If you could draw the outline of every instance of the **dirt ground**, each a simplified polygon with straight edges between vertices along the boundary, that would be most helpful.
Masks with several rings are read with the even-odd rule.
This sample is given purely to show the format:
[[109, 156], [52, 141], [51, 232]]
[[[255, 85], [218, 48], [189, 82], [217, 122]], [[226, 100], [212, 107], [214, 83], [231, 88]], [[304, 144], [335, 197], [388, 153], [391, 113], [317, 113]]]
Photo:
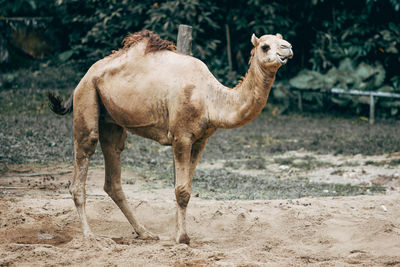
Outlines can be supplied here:
[[[379, 118], [373, 126], [362, 118], [313, 113], [277, 115], [273, 106], [253, 122], [239, 129], [218, 131], [209, 141], [200, 161], [194, 179], [192, 196], [188, 209], [188, 232], [191, 237], [191, 246], [175, 244], [172, 238], [175, 230], [175, 199], [173, 191], [172, 149], [129, 134], [122, 157], [123, 165], [122, 182], [129, 203], [141, 222], [161, 237], [161, 241], [145, 241], [137, 239], [126, 219], [109, 197], [102, 190], [104, 177], [103, 162], [100, 148], [93, 154], [87, 185], [87, 210], [89, 223], [96, 237], [88, 240], [83, 239], [76, 210], [68, 190], [73, 158], [72, 116], [58, 117], [48, 111], [45, 91], [37, 89], [16, 90], [0, 90], [0, 197], [0, 266], [263, 266], [347, 266], [352, 264], [364, 266], [400, 266], [400, 140], [398, 133], [400, 121]], [[71, 91], [58, 90], [66, 98]]]
[[[89, 222], [96, 237], [88, 240], [82, 238], [77, 213], [67, 189], [73, 167], [63, 164], [50, 166], [36, 165], [15, 165], [9, 164], [0, 181], [0, 266], [57, 266], [61, 265], [82, 266], [311, 266], [341, 266], [353, 264], [364, 266], [400, 266], [400, 195], [396, 169], [386, 178], [375, 181], [390, 188], [385, 194], [347, 197], [308, 197], [286, 200], [208, 200], [193, 196], [188, 207], [188, 231], [192, 239], [190, 246], [173, 242], [175, 205], [172, 187], [161, 184], [155, 187], [146, 186], [148, 182], [134, 171], [125, 170], [122, 175], [126, 195], [139, 220], [153, 232], [160, 236], [161, 241], [145, 241], [137, 239], [131, 227], [120, 211], [102, 189], [104, 170], [98, 167], [90, 168], [87, 184], [88, 195], [87, 208]], [[363, 157], [367, 161], [380, 159]], [[282, 168], [283, 175], [287, 168]]]

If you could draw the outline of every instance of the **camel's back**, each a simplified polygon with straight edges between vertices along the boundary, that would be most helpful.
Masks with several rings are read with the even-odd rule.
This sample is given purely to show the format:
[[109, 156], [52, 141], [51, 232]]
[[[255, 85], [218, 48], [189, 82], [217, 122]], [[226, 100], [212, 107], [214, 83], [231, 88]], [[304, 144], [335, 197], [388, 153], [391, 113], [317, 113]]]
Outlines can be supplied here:
[[93, 76], [101, 77], [109, 91], [113, 87], [115, 88], [111, 90], [127, 90], [131, 92], [133, 90], [138, 93], [143, 90], [147, 94], [155, 87], [158, 93], [164, 90], [170, 91], [185, 87], [187, 83], [191, 83], [195, 84], [206, 78], [209, 80], [212, 75], [204, 63], [193, 57], [166, 50], [148, 53], [145, 53], [145, 44], [141, 43], [136, 46], [123, 53], [110, 56], [100, 61], [93, 66]]
[[146, 46], [146, 42], [141, 42], [123, 53], [117, 53], [106, 58], [96, 63], [88, 73], [88, 77], [94, 81], [96, 88], [105, 107], [113, 117], [121, 117], [122, 114], [134, 114], [135, 118], [126, 118], [122, 124], [128, 124], [132, 126], [139, 126], [155, 124], [166, 114], [171, 114], [176, 106], [180, 104], [182, 97], [185, 97], [185, 88], [192, 87], [191, 94], [192, 99], [200, 100], [205, 97], [207, 87], [214, 78], [204, 63], [197, 59], [172, 51], [167, 50], [145, 53]]

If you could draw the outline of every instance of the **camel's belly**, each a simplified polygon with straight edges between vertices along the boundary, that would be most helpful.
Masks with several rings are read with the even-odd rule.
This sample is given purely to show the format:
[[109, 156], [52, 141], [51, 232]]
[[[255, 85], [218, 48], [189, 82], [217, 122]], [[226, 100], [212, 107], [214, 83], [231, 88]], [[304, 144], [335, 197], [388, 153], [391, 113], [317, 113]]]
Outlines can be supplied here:
[[142, 125], [135, 125], [133, 122], [134, 120], [127, 124], [121, 123], [114, 119], [112, 115], [102, 106], [100, 110], [100, 120], [107, 123], [111, 123], [119, 125], [125, 128], [130, 132], [139, 136], [153, 140], [158, 142], [163, 145], [171, 145], [171, 139], [169, 131], [166, 125], [158, 123], [154, 123], [148, 122], [148, 124]]
[[126, 129], [136, 135], [153, 140], [158, 142], [162, 145], [167, 145], [167, 146], [172, 144], [171, 135], [170, 135], [168, 130], [160, 128], [154, 127], [130, 127]]

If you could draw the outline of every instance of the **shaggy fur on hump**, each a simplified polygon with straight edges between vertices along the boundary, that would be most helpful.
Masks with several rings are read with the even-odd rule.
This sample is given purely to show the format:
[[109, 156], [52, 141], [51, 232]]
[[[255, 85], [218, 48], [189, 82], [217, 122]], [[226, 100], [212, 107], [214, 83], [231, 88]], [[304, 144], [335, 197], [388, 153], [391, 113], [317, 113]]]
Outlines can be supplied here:
[[122, 42], [123, 46], [122, 50], [125, 50], [130, 48], [134, 46], [143, 40], [146, 39], [148, 40], [147, 45], [145, 50], [145, 54], [158, 51], [165, 50], [175, 51], [175, 47], [174, 43], [166, 40], [161, 39], [159, 36], [151, 31], [146, 30], [142, 30], [142, 31], [131, 34], [124, 38]]

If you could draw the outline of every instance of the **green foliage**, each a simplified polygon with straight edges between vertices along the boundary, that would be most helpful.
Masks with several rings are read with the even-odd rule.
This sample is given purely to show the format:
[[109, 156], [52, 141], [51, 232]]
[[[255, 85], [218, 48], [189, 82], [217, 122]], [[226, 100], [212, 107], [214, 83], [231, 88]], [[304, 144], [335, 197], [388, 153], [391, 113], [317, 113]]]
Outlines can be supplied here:
[[[323, 27], [316, 32], [316, 39], [312, 46], [313, 55], [310, 61], [312, 64], [313, 69], [322, 71], [328, 69], [341, 59], [348, 57], [358, 61], [358, 60], [370, 62], [375, 59], [380, 58], [385, 54], [389, 56], [399, 55], [398, 44], [400, 37], [400, 27], [393, 22], [381, 23], [376, 24], [373, 15], [367, 12], [359, 14], [358, 10], [346, 10], [345, 10], [331, 20], [327, 20], [322, 22]], [[382, 62], [389, 67], [390, 63], [385, 60]], [[385, 14], [374, 14], [376, 15], [385, 16]], [[365, 5], [365, 10], [369, 7]], [[334, 6], [332, 8], [334, 13]]]
[[[284, 67], [278, 73], [278, 78], [291, 78], [304, 69], [313, 69], [317, 80], [328, 72], [336, 77], [324, 82], [326, 87], [334, 82], [343, 83], [350, 87], [351, 83], [362, 86], [362, 80], [349, 81], [341, 74], [347, 72], [337, 67], [346, 59], [350, 59], [353, 65], [358, 66], [358, 76], [362, 76], [369, 66], [376, 66], [383, 69], [375, 79], [375, 89], [382, 82], [397, 91], [400, 87], [400, 76], [398, 72], [400, 64], [400, 0], [366, 0], [346, 1], [324, 0], [291, 1], [287, 0], [280, 1], [242, 0], [235, 1], [223, 0], [216, 1], [208, 0], [144, 0], [140, 1], [128, 0], [18, 0], [14, 1], [0, 0], [1, 11], [0, 16], [50, 16], [55, 18], [52, 24], [62, 45], [56, 58], [62, 62], [72, 59], [85, 59], [88, 66], [120, 47], [122, 39], [128, 34], [144, 29], [153, 30], [166, 39], [176, 41], [178, 24], [187, 24], [193, 26], [193, 56], [200, 58], [222, 82], [230, 86], [236, 83], [239, 77], [245, 74], [251, 48], [250, 37], [253, 32], [257, 35], [281, 32], [286, 40], [293, 44], [295, 56], [288, 68]], [[228, 28], [230, 36], [233, 66], [231, 70], [228, 66], [227, 43], [226, 38]], [[367, 64], [362, 67], [361, 62]]]
[[[399, 0], [383, 1], [368, 0], [366, 1], [355, 1], [349, 2], [327, 1], [318, 5], [326, 11], [325, 16], [321, 16], [319, 26], [315, 26], [316, 32], [315, 40], [312, 44], [310, 61], [312, 69], [322, 72], [329, 70], [345, 58], [349, 58], [357, 63], [364, 62], [370, 65], [382, 66], [387, 72], [387, 75], [377, 77], [375, 86], [369, 86], [372, 90], [377, 89], [384, 80], [389, 84], [395, 86], [392, 80], [397, 81], [399, 75], [397, 71], [400, 63], [400, 54], [399, 49], [400, 31], [399, 10], [400, 4]], [[363, 76], [362, 72], [369, 76], [370, 71], [360, 65], [358, 71], [358, 76]], [[356, 85], [352, 89], [366, 89], [362, 84]], [[385, 72], [379, 70], [380, 74]], [[314, 19], [314, 23], [319, 21]]]
[[[281, 32], [287, 32], [294, 35], [290, 28], [291, 21], [284, 12], [288, 10], [284, 5], [275, 3], [268, 5], [264, 5], [259, 1], [252, 0], [248, 1], [241, 0], [233, 4], [229, 1], [221, 1], [217, 3], [210, 0], [201, 1], [197, 0], [153, 1], [111, 1], [90, 0], [86, 1], [66, 0], [58, 0], [56, 4], [57, 15], [63, 28], [62, 32], [68, 32], [69, 46], [64, 48], [75, 51], [74, 57], [85, 57], [93, 61], [108, 54], [119, 47], [122, 39], [126, 34], [144, 29], [152, 30], [158, 33], [161, 37], [175, 42], [179, 23], [193, 26], [193, 55], [206, 62], [216, 76], [229, 85], [233, 85], [241, 75], [245, 75], [249, 53], [251, 49], [250, 38], [252, 31], [261, 36], [267, 32], [275, 32], [277, 27], [282, 28]], [[229, 73], [226, 50], [226, 29], [225, 24], [229, 26], [232, 43], [232, 56], [235, 64], [233, 72]], [[243, 10], [243, 6], [249, 6]]]
[[0, 7], [1, 5], [0, 13], [0, 17], [23, 16], [50, 16], [52, 9], [54, 6], [54, 0], [12, 0], [14, 1], [6, 0], [0, 0]]
[[370, 65], [362, 61], [356, 68], [355, 65], [357, 63], [349, 58], [344, 58], [339, 64], [338, 69], [334, 66], [325, 74], [321, 74], [320, 72], [309, 70], [303, 70], [297, 74], [294, 78], [290, 79], [290, 83], [293, 87], [301, 89], [329, 90], [334, 87], [343, 88], [341, 89], [373, 90], [377, 90], [382, 86], [386, 76], [386, 72], [382, 65], [379, 62], [374, 65]]
[[219, 12], [219, 8], [210, 1], [186, 0], [178, 0], [176, 1], [169, 1], [155, 5], [147, 11], [148, 17], [145, 22], [145, 27], [156, 32], [160, 32], [161, 37], [171, 40], [176, 40], [179, 24], [185, 24], [192, 25], [193, 29], [193, 47], [192, 49], [195, 56], [203, 60], [215, 53], [220, 40], [208, 37], [210, 32], [214, 32], [221, 27], [212, 19], [211, 15]]
[[68, 33], [68, 49], [75, 51], [75, 57], [80, 58], [85, 57], [92, 61], [102, 58], [106, 55], [110, 54], [111, 50], [118, 48], [124, 36], [131, 31], [137, 30], [143, 26], [142, 22], [145, 18], [144, 14], [146, 5], [150, 5], [150, 1], [142, 1], [140, 7], [134, 6], [127, 1], [112, 1], [90, 0], [86, 1], [66, 0], [60, 0], [56, 2], [57, 16], [64, 32]]

